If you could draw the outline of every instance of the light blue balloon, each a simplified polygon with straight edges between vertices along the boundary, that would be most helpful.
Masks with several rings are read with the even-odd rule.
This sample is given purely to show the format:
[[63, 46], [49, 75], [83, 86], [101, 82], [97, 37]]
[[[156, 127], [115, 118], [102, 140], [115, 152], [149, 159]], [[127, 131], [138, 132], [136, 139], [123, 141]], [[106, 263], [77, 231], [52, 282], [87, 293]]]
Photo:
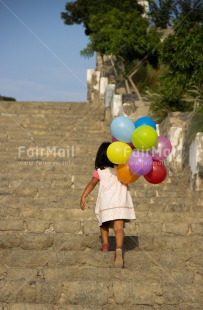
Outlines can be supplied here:
[[153, 127], [156, 131], [156, 124], [153, 119], [152, 119], [149, 117], [144, 116], [144, 117], [139, 118], [134, 124], [135, 128], [137, 128], [143, 125], [147, 125]]
[[124, 142], [131, 142], [132, 135], [135, 129], [134, 123], [133, 122], [130, 118], [123, 116], [119, 116], [115, 118], [114, 119], [111, 124], [110, 128], [112, 136], [116, 138], [118, 140]]

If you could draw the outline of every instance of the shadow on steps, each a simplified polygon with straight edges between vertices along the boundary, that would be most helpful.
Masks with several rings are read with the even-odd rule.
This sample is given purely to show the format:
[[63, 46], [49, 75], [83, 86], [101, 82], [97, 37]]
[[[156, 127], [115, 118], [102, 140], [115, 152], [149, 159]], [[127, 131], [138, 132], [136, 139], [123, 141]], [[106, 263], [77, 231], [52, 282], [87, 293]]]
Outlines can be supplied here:
[[[139, 243], [138, 236], [125, 236], [124, 239], [124, 243], [123, 248], [124, 252], [132, 250], [138, 247], [139, 247]], [[115, 251], [116, 247], [116, 243], [115, 238], [114, 236], [109, 236], [109, 239], [110, 251]], [[100, 240], [101, 242], [101, 238], [100, 236]]]

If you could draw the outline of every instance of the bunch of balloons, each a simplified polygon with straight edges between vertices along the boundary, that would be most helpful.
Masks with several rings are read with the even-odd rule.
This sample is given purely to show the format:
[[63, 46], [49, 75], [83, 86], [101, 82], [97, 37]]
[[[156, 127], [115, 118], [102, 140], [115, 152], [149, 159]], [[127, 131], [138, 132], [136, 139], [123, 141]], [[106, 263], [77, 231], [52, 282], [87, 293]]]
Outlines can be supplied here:
[[123, 116], [117, 116], [112, 122], [110, 128], [112, 136], [112, 141], [107, 150], [107, 158], [113, 163], [117, 165], [117, 175], [119, 180], [124, 183], [127, 184], [135, 182], [140, 176], [144, 176], [147, 181], [153, 184], [157, 184], [163, 182], [167, 174], [166, 166], [161, 161], [168, 157], [172, 150], [171, 142], [164, 136], [158, 136], [154, 120], [148, 117], [141, 117], [134, 123], [130, 118]]

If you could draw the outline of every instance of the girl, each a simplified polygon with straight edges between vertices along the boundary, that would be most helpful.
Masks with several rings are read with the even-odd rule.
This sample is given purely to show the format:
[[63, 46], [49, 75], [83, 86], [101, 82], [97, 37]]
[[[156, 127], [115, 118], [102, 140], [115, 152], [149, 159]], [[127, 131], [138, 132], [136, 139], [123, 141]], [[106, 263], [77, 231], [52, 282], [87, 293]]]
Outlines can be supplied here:
[[107, 156], [107, 149], [111, 142], [103, 142], [97, 152], [95, 163], [95, 169], [91, 180], [86, 187], [81, 197], [80, 204], [81, 209], [85, 210], [85, 200], [88, 195], [100, 181], [95, 211], [100, 229], [102, 241], [102, 251], [109, 251], [108, 236], [110, 227], [114, 229], [116, 242], [116, 249], [114, 259], [115, 267], [124, 267], [123, 254], [122, 252], [124, 236], [124, 231], [123, 229], [125, 222], [129, 222], [129, 220], [136, 219], [131, 196], [127, 185], [120, 182], [117, 177], [116, 168], [112, 162], [110, 162]]

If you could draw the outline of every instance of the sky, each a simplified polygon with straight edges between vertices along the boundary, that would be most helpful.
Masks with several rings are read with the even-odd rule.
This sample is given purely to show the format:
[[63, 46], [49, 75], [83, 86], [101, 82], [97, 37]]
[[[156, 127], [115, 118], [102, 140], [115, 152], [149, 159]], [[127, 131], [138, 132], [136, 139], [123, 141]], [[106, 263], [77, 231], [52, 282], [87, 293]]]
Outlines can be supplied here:
[[65, 4], [71, 1], [63, 0], [0, 0], [0, 95], [5, 96], [14, 97], [18, 101], [86, 101], [87, 97], [87, 84], [86, 79], [87, 73], [87, 69], [94, 69], [96, 65], [94, 57], [88, 59], [80, 56], [80, 51], [88, 44], [88, 38], [84, 33], [84, 27], [80, 25], [66, 26], [60, 16], [60, 12], [65, 11]]

